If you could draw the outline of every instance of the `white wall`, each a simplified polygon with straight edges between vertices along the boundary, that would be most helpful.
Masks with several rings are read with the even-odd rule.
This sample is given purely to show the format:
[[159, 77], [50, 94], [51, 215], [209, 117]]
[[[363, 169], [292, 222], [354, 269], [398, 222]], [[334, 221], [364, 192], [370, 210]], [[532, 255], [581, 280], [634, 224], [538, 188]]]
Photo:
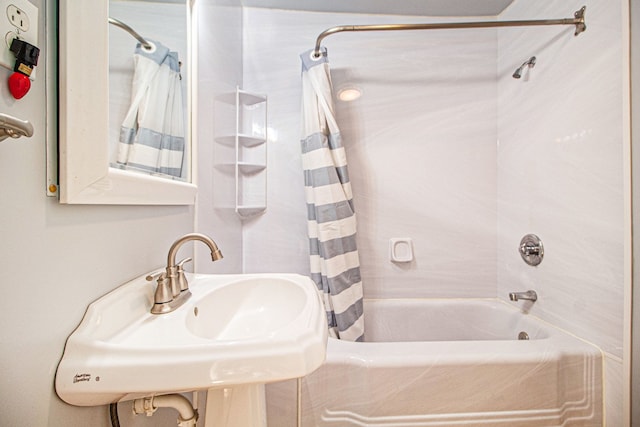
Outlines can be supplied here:
[[[361, 88], [363, 96], [353, 103], [337, 103], [337, 114], [350, 163], [349, 171], [358, 219], [358, 242], [366, 297], [418, 296], [423, 297], [495, 296], [496, 266], [496, 98], [496, 31], [459, 31], [352, 34], [338, 35], [326, 40], [335, 89], [351, 82]], [[247, 271], [308, 271], [308, 248], [306, 234], [306, 215], [300, 157], [300, 53], [313, 47], [317, 34], [328, 27], [346, 23], [424, 22], [426, 18], [291, 12], [247, 8], [245, 12], [244, 87], [269, 95], [269, 126], [278, 134], [269, 141], [268, 209], [266, 215], [244, 226], [244, 252]], [[394, 265], [388, 258], [389, 238], [412, 237], [417, 260], [407, 265]]]
[[[39, 36], [41, 51], [38, 76], [31, 90], [23, 99], [16, 101], [11, 98], [4, 84], [0, 85], [0, 111], [31, 121], [35, 129], [33, 138], [0, 141], [0, 178], [4, 184], [0, 204], [0, 225], [2, 270], [0, 316], [2, 327], [1, 377], [0, 398], [3, 402], [3, 409], [0, 413], [0, 424], [15, 426], [108, 426], [106, 407], [76, 408], [65, 404], [56, 396], [53, 388], [54, 374], [67, 337], [79, 323], [89, 303], [125, 281], [163, 264], [169, 246], [174, 239], [193, 229], [193, 208], [187, 207], [62, 206], [55, 199], [46, 197], [45, 157], [46, 115], [45, 76], [52, 71], [44, 69], [46, 55], [44, 25], [44, 2], [36, 1], [40, 9]], [[10, 74], [8, 70], [0, 69], [0, 78], [4, 81]], [[155, 425], [174, 425], [161, 423], [161, 415]], [[126, 425], [150, 425], [133, 422]]]
[[[506, 300], [510, 291], [532, 289], [538, 291], [539, 299], [531, 308], [532, 313], [597, 345], [605, 352], [608, 426], [622, 426], [624, 300], [625, 280], [629, 278], [629, 265], [625, 263], [625, 247], [630, 235], [629, 225], [625, 223], [625, 200], [629, 187], [628, 164], [630, 160], [627, 94], [627, 29], [621, 26], [626, 20], [625, 1], [590, 1], [586, 13], [587, 31], [577, 37], [573, 36], [574, 27], [560, 27], [505, 29], [499, 32], [498, 187], [498, 296]], [[516, 0], [503, 15], [503, 19], [528, 19], [569, 16], [583, 5], [582, 1], [548, 1], [543, 4]], [[529, 267], [521, 260], [517, 250], [520, 238], [528, 233], [536, 233], [545, 245], [545, 259], [537, 268]], [[511, 79], [512, 71], [532, 55], [537, 56], [537, 65], [520, 80]]]
[[[640, 122], [640, 5], [636, 2], [630, 2], [631, 29], [631, 69], [632, 77], [631, 81], [632, 89], [632, 149], [633, 167], [635, 171], [640, 170]], [[631, 418], [632, 425], [640, 425], [640, 265], [637, 256], [634, 260], [633, 277], [633, 335], [631, 385], [632, 383], [631, 400], [632, 413]], [[640, 224], [640, 182], [636, 171], [634, 176], [633, 195], [633, 223]], [[633, 244], [634, 248], [640, 248], [640, 233], [636, 227], [633, 234]]]
[[[0, 85], [0, 111], [32, 122], [35, 130], [33, 138], [0, 141], [0, 180], [4, 183], [0, 203], [0, 254], [3, 272], [0, 284], [3, 296], [0, 302], [1, 345], [0, 360], [0, 398], [4, 404], [0, 416], [0, 425], [20, 427], [48, 426], [73, 427], [106, 427], [110, 425], [106, 406], [82, 408], [67, 405], [58, 398], [53, 388], [54, 376], [67, 337], [79, 323], [89, 303], [130, 279], [164, 265], [170, 244], [178, 237], [194, 230], [194, 207], [134, 206], [65, 206], [46, 196], [45, 156], [46, 112], [45, 76], [52, 72], [44, 67], [46, 55], [52, 54], [45, 48], [44, 1], [33, 1], [40, 9], [39, 35], [41, 53], [36, 80], [30, 92], [18, 102], [11, 98], [5, 84]], [[217, 269], [239, 272], [240, 244], [235, 237], [220, 239], [220, 232], [229, 230], [219, 217], [201, 217], [199, 228], [215, 237], [228, 257], [215, 263]], [[161, 409], [153, 418], [133, 417], [130, 413], [130, 404], [121, 404], [120, 415], [123, 426], [175, 426], [176, 412]], [[241, 27], [239, 18], [229, 24], [239, 33]], [[0, 72], [0, 79], [5, 80], [11, 73], [3, 68]], [[211, 192], [211, 182], [203, 186]], [[47, 2], [47, 7], [54, 7], [55, 2]]]

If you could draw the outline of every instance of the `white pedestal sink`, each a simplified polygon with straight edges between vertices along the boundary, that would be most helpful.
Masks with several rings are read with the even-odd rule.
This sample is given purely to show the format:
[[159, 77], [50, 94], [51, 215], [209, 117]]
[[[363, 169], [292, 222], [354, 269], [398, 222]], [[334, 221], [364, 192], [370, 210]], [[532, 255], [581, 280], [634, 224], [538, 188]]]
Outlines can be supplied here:
[[292, 274], [261, 274], [257, 275], [188, 275], [192, 297], [178, 309], [170, 313], [158, 315], [149, 314], [153, 301], [154, 284], [145, 281], [143, 276], [121, 286], [90, 305], [80, 325], [70, 336], [56, 374], [56, 391], [63, 400], [74, 405], [91, 406], [155, 395], [196, 390], [209, 390], [205, 427], [257, 427], [266, 425], [264, 406], [264, 383], [301, 377], [317, 369], [324, 360], [327, 340], [326, 316], [314, 284], [309, 278]]
[[[207, 395], [207, 399], [205, 427], [267, 427], [266, 416], [265, 393], [264, 383], [247, 385], [221, 389], [210, 389]], [[246, 409], [251, 407], [251, 411]]]

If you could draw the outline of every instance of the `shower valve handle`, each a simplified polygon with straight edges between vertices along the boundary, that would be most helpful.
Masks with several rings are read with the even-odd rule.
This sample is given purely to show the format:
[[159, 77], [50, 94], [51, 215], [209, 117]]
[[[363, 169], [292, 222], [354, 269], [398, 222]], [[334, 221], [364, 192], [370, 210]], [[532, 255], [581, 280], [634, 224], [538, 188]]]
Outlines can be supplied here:
[[542, 242], [539, 237], [533, 234], [527, 234], [521, 239], [519, 247], [519, 252], [522, 258], [528, 265], [535, 266], [539, 265], [542, 261], [544, 254], [544, 248]]
[[524, 255], [539, 255], [540, 253], [540, 246], [536, 245], [524, 243], [520, 246], [520, 252]]

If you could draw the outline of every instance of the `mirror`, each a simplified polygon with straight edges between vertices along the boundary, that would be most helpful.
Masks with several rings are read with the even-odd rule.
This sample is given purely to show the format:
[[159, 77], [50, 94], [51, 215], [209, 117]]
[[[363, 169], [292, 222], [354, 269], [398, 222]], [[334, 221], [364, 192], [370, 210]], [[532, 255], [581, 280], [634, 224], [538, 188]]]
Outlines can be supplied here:
[[[193, 171], [194, 155], [192, 96], [195, 87], [194, 70], [194, 43], [192, 19], [193, 0], [187, 4], [163, 1], [161, 7], [182, 7], [187, 24], [185, 30], [168, 31], [166, 24], [156, 39], [173, 50], [177, 48], [170, 45], [174, 36], [186, 37], [185, 53], [179, 53], [183, 68], [178, 71], [183, 78], [182, 86], [186, 91], [183, 96], [185, 150], [179, 153], [179, 172], [173, 176], [162, 171], [141, 172], [137, 162], [133, 168], [119, 157], [121, 129], [134, 102], [125, 87], [130, 87], [134, 69], [134, 48], [138, 42], [126, 31], [109, 24], [110, 7], [108, 0], [85, 2], [74, 0], [60, 0], [59, 5], [59, 62], [58, 66], [59, 132], [59, 168], [60, 202], [70, 204], [124, 204], [183, 205], [195, 203], [196, 188]], [[130, 23], [126, 21], [129, 9], [158, 8], [154, 2], [122, 2], [114, 2], [114, 13], [120, 14], [116, 18], [127, 24], [142, 36], [149, 27], [140, 24], [133, 12]], [[124, 60], [110, 60], [110, 32], [115, 36], [114, 47], [127, 52], [117, 52]], [[134, 27], [133, 22], [138, 22], [139, 29]]]

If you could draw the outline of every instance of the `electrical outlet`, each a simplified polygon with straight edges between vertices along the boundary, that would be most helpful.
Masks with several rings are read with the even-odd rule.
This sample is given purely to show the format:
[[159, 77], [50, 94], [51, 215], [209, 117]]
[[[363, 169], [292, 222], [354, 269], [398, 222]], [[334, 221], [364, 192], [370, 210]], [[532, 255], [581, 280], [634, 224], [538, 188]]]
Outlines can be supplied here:
[[7, 17], [12, 25], [22, 32], [28, 32], [30, 25], [30, 21], [27, 13], [18, 8], [15, 4], [10, 4], [6, 10]]
[[[6, 68], [13, 70], [15, 63], [15, 56], [10, 50], [11, 43], [15, 38], [19, 38], [37, 47], [38, 41], [38, 8], [27, 0], [0, 0], [0, 64]], [[35, 68], [30, 77], [33, 81], [35, 77]]]

